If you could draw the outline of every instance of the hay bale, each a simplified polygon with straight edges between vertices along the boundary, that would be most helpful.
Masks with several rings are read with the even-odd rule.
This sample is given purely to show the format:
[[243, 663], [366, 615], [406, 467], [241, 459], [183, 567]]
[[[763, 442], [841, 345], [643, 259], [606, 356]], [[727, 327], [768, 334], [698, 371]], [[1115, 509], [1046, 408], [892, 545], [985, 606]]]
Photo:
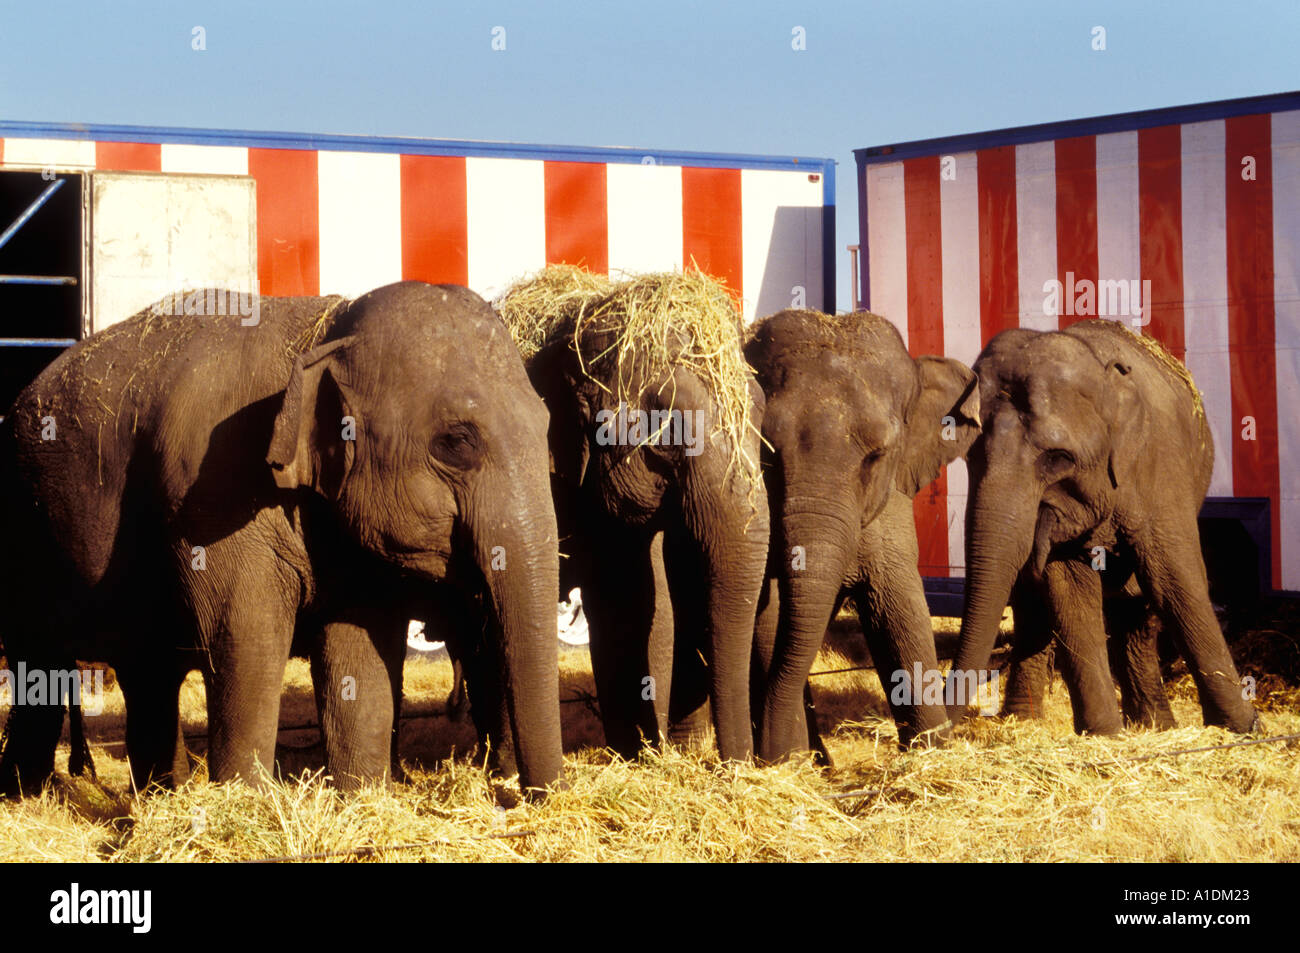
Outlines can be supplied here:
[[554, 341], [567, 338], [583, 374], [617, 401], [636, 408], [650, 387], [662, 387], [673, 369], [688, 369], [704, 384], [715, 406], [713, 436], [722, 432], [732, 449], [727, 474], [738, 473], [754, 489], [759, 478], [758, 463], [743, 447], [747, 431], [759, 432], [752, 415], [749, 385], [752, 373], [742, 354], [742, 324], [737, 302], [722, 282], [698, 271], [642, 274], [619, 282], [572, 266], [551, 266], [516, 283], [494, 304], [526, 360]]

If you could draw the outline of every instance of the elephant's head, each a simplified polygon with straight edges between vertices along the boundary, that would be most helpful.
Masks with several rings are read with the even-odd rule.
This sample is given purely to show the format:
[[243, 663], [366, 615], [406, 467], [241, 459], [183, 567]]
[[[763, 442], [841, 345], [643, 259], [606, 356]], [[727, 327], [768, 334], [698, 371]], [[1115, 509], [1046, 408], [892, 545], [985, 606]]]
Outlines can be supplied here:
[[767, 396], [763, 433], [769, 445], [764, 461], [773, 525], [771, 560], [781, 593], [781, 657], [770, 676], [768, 709], [783, 702], [790, 712], [772, 718], [785, 725], [801, 700], [804, 678], [821, 644], [847, 573], [856, 565], [862, 527], [881, 513], [891, 493], [912, 497], [951, 461], [964, 453], [978, 432], [979, 395], [974, 374], [958, 361], [935, 357], [911, 358], [896, 328], [885, 319], [865, 312], [836, 316], [789, 309], [765, 319], [755, 329], [745, 352]]
[[354, 300], [334, 321], [323, 342], [297, 358], [275, 423], [268, 456], [276, 484], [285, 489], [307, 488], [332, 507], [347, 534], [365, 549], [416, 577], [485, 586], [496, 614], [522, 786], [543, 786], [557, 779], [561, 767], [555, 601], [558, 583], [556, 522], [548, 485], [547, 413], [530, 384], [515, 345], [489, 305], [466, 288], [405, 282], [383, 287]]
[[953, 669], [965, 672], [983, 669], [988, 660], [1011, 589], [1023, 568], [1039, 578], [1053, 550], [1073, 542], [1082, 544], [1092, 531], [1109, 519], [1123, 493], [1134, 490], [1133, 469], [1140, 456], [1145, 414], [1133, 381], [1131, 364], [1119, 355], [1102, 354], [1071, 333], [1009, 329], [988, 343], [974, 366], [980, 380], [983, 432], [968, 454], [971, 485], [966, 516], [966, 591], [959, 655]]

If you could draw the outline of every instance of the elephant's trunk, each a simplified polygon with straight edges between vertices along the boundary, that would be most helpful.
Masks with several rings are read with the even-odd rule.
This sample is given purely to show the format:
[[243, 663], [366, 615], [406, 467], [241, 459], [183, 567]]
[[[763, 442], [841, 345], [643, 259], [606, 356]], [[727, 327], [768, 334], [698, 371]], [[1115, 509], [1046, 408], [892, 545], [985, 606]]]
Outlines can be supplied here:
[[742, 487], [744, 478], [708, 481], [693, 473], [688, 477], [684, 497], [688, 528], [698, 552], [707, 587], [705, 594], [710, 699], [719, 753], [724, 760], [746, 761], [753, 757], [753, 732], [750, 708], [750, 664], [758, 599], [765, 572], [769, 531], [769, 518], [766, 492], [760, 479], [750, 499]]
[[804, 690], [808, 676], [823, 642], [857, 538], [857, 512], [821, 498], [789, 497], [783, 506], [778, 544], [783, 550], [772, 555], [776, 564], [780, 599], [780, 619], [777, 643], [767, 681], [759, 738], [759, 758], [769, 763], [781, 760], [804, 747], [808, 736], [801, 730]]
[[556, 598], [558, 587], [557, 529], [544, 469], [537, 478], [514, 472], [495, 486], [485, 488], [481, 502], [494, 501], [470, 527], [479, 566], [485, 577], [499, 627], [500, 642], [497, 646], [521, 786], [525, 791], [543, 788], [560, 778], [562, 765], [559, 701]]
[[[967, 505], [965, 531], [966, 574], [963, 615], [957, 658], [949, 675], [949, 682], [965, 675], [965, 684], [972, 683], [968, 674], [986, 669], [996, 639], [1002, 617], [1018, 575], [1029, 558], [1034, 543], [1040, 493], [1031, 488], [1033, 476], [1007, 472], [987, 473], [973, 484]], [[959, 697], [951, 715], [956, 719], [973, 699]], [[952, 698], [962, 686], [949, 684], [948, 697]]]

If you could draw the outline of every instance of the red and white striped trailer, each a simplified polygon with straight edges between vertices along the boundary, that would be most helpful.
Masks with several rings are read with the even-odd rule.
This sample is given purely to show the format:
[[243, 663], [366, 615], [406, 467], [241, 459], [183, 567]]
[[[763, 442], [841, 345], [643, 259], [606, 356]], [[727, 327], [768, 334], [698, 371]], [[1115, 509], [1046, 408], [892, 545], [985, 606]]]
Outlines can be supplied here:
[[[1201, 391], [1215, 440], [1216, 463], [1205, 516], [1240, 521], [1257, 544], [1263, 590], [1300, 591], [1300, 198], [1300, 92], [1024, 127], [855, 150], [860, 193], [861, 301], [898, 325], [914, 354], [939, 353], [971, 363], [992, 336], [1009, 327], [1058, 329], [1090, 315], [1128, 321], [1140, 333], [1153, 335], [1188, 365]], [[962, 576], [966, 469], [959, 461], [916, 501], [923, 576]]]
[[[479, 142], [13, 122], [0, 122], [0, 229], [46, 197], [0, 254], [0, 359], [20, 352], [31, 359], [5, 362], [1, 404], [61, 348], [182, 286], [250, 285], [266, 295], [356, 294], [402, 278], [464, 284], [490, 299], [516, 277], [550, 263], [577, 263], [596, 271], [639, 272], [697, 266], [724, 279], [741, 296], [746, 320], [798, 303], [834, 311], [834, 162], [830, 159], [710, 154], [624, 148], [580, 148]], [[60, 179], [72, 187], [45, 197]]]

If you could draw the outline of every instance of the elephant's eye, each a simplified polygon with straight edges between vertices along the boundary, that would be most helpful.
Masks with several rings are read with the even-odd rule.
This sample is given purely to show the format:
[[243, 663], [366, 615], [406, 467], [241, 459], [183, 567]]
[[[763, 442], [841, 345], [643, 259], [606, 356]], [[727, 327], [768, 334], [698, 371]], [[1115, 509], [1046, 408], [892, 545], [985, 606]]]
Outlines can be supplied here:
[[1044, 452], [1039, 458], [1039, 468], [1044, 478], [1049, 481], [1054, 481], [1060, 479], [1076, 468], [1076, 461], [1074, 456], [1070, 451], [1063, 449], [1051, 449]]
[[431, 445], [431, 454], [437, 459], [447, 465], [457, 469], [466, 470], [474, 468], [480, 461], [484, 451], [482, 436], [476, 426], [469, 422], [456, 422], [435, 436]]

